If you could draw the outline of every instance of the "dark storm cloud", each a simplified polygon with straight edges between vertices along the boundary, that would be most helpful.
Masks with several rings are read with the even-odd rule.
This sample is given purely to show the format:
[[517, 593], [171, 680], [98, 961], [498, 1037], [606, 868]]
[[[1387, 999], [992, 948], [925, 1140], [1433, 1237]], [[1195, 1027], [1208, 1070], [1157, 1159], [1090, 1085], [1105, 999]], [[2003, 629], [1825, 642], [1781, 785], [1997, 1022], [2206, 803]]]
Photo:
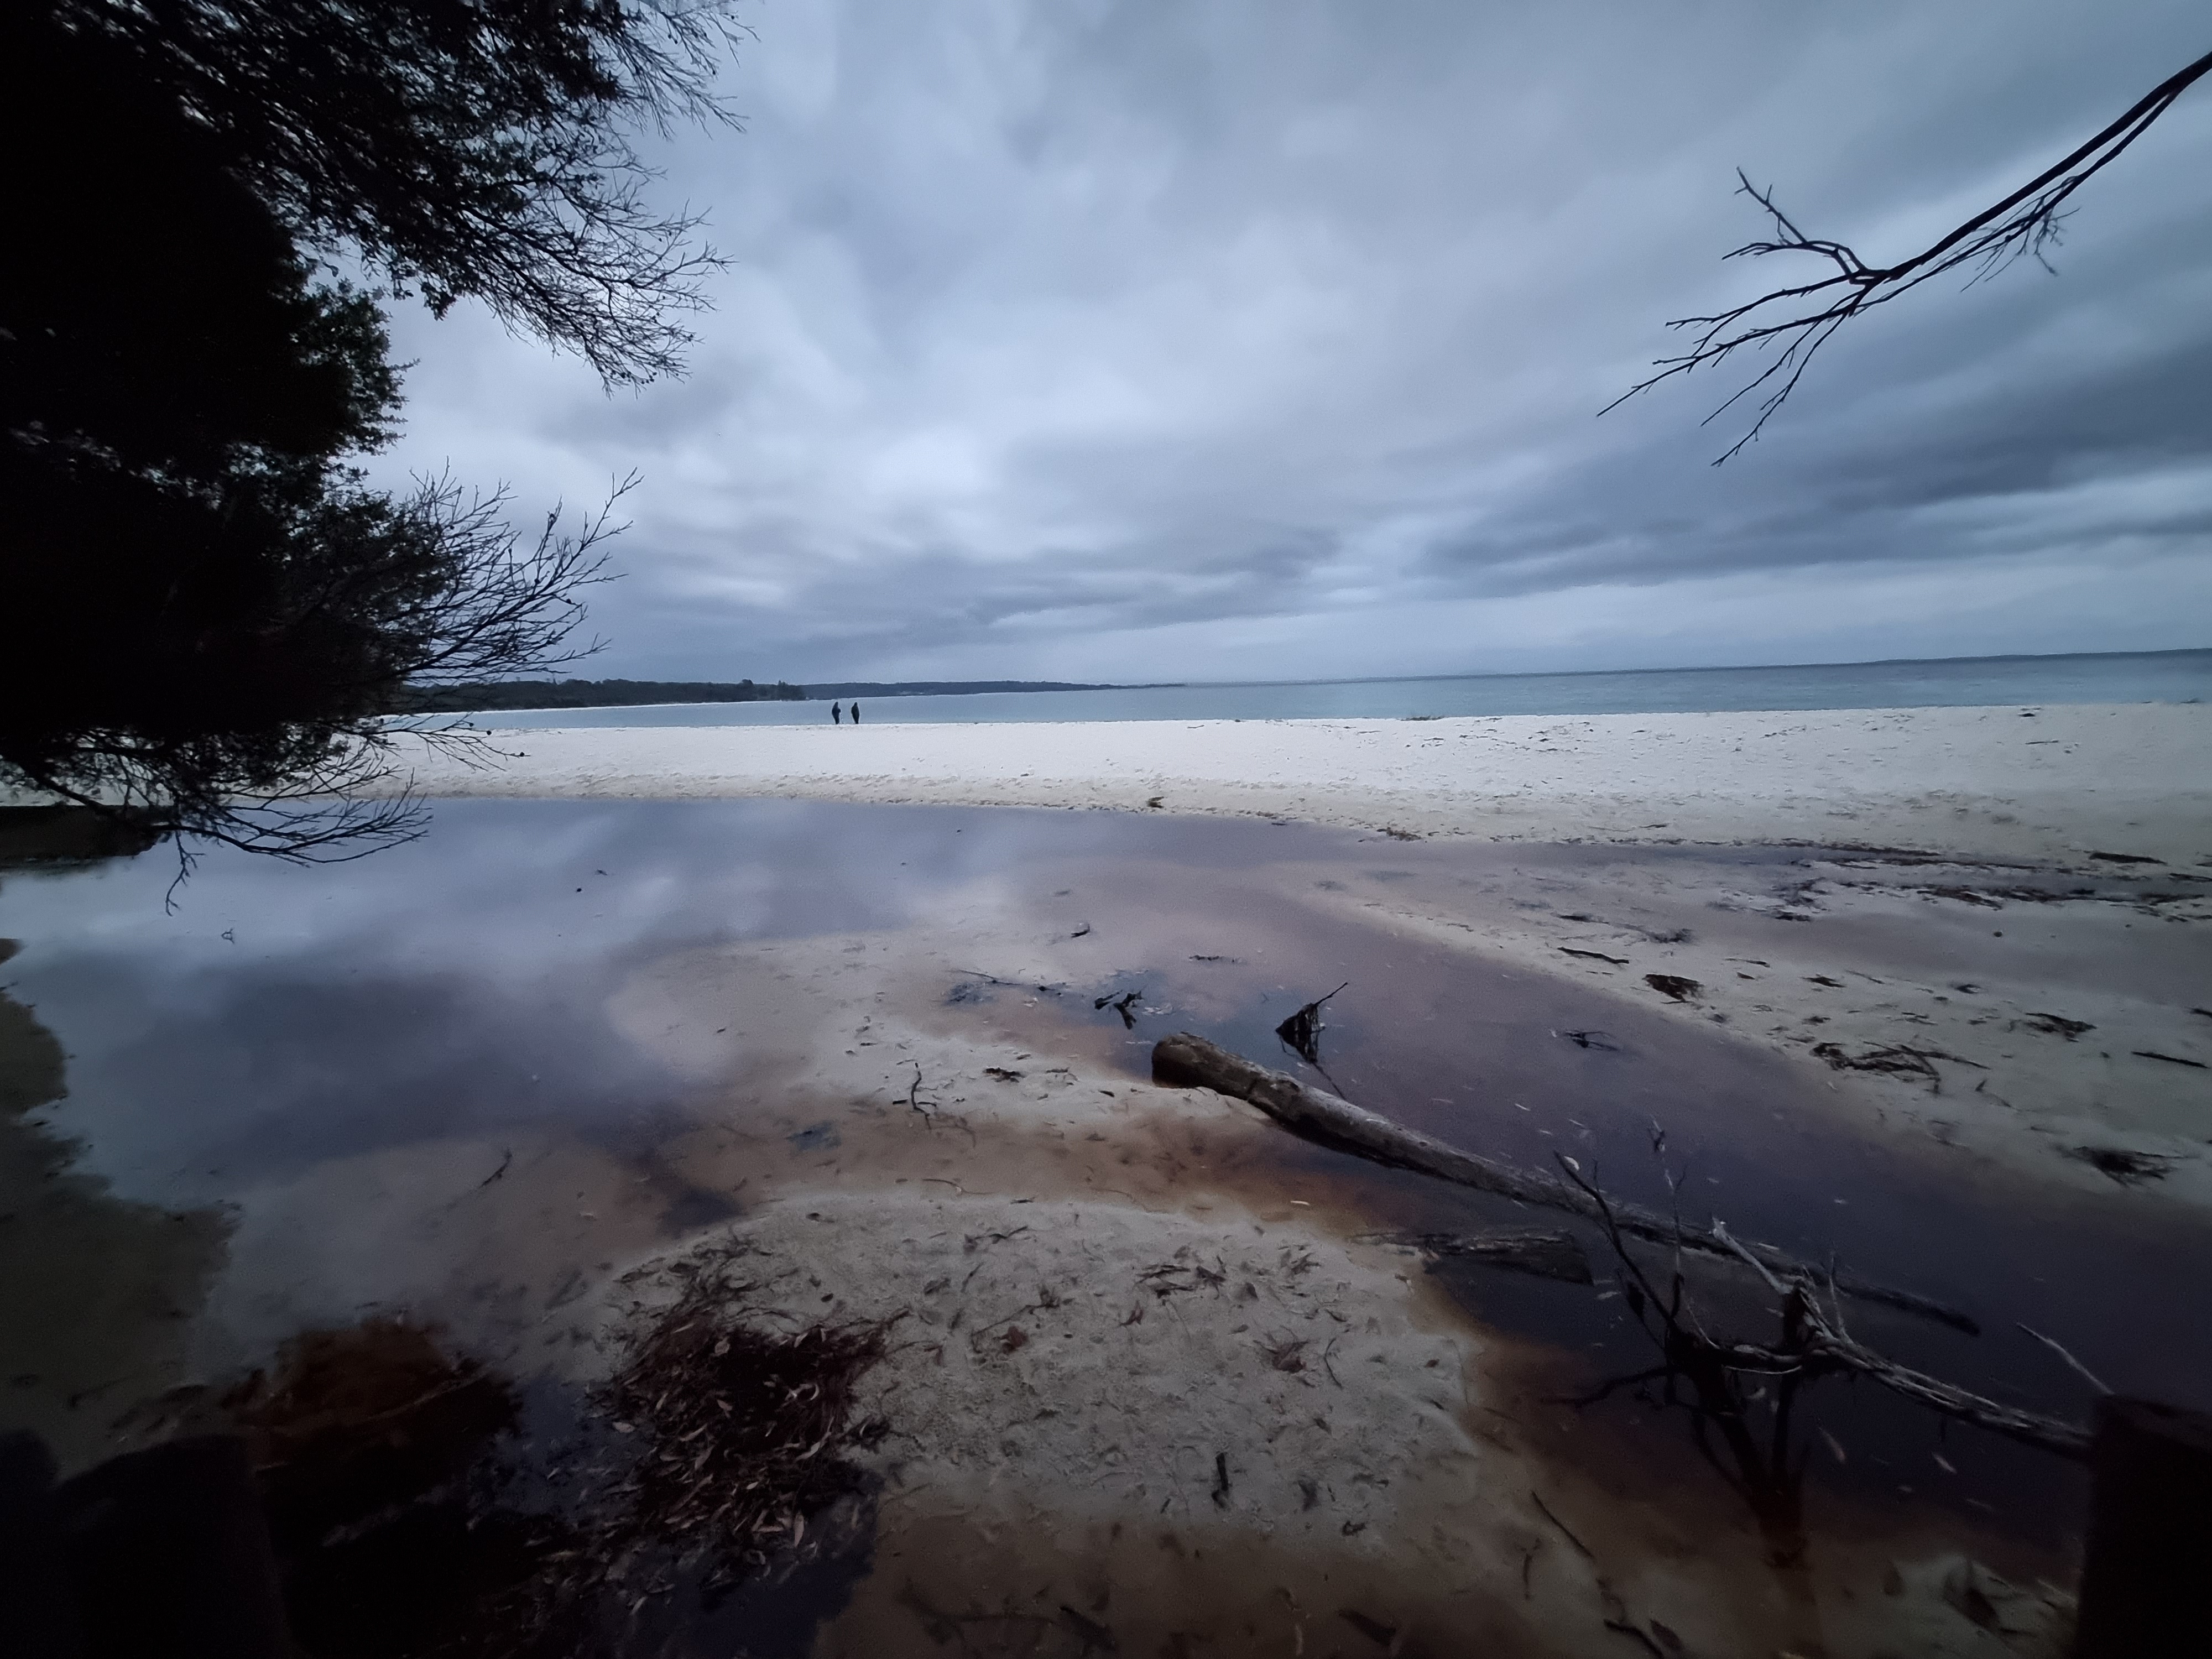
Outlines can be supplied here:
[[2024, 179], [2204, 46], [2197, 9], [2150, 0], [2116, 14], [2057, 4], [1649, 5], [813, 3], [780, 0], [751, 14], [760, 38], [729, 82], [746, 133], [683, 139], [667, 155], [669, 192], [713, 205], [715, 241], [732, 258], [687, 381], [619, 398], [475, 319], [404, 324], [416, 370], [408, 461], [514, 478], [526, 499], [583, 496], [634, 465], [646, 475], [619, 583], [596, 607], [611, 672], [665, 675], [1221, 678], [2205, 643], [2212, 614], [2212, 89], [2201, 88], [2081, 197], [2052, 276], [2023, 264], [1968, 290], [1938, 284], [1841, 334], [1761, 442], [1722, 469], [1705, 465], [1741, 428], [1698, 424], [1738, 381], [1698, 376], [1594, 418], [1669, 342], [1663, 319], [1723, 305], [1797, 271], [1718, 260], [1761, 227], [1731, 184], [1741, 163], [1809, 227], [1885, 258], [1911, 251]]

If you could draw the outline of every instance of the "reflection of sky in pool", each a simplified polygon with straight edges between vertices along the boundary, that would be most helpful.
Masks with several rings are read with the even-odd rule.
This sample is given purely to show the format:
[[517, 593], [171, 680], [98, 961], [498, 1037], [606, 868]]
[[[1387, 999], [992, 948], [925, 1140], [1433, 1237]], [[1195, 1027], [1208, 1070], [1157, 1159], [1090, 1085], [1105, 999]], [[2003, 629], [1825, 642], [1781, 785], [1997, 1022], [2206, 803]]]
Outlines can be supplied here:
[[[635, 965], [694, 945], [898, 929], [946, 889], [989, 882], [1025, 915], [1066, 908], [1098, 921], [1100, 958], [1122, 976], [1066, 999], [1071, 1013], [1116, 1026], [1087, 991], [1144, 985], [1155, 1015], [1128, 1034], [1127, 1063], [1140, 1070], [1151, 1040], [1187, 1024], [1278, 1066], [1296, 1065], [1271, 1028], [1301, 997], [1355, 981], [1329, 1008], [1324, 1059], [1338, 1087], [1407, 1122], [1525, 1164], [1572, 1147], [1602, 1157], [1609, 1185], [1650, 1202], [1667, 1202], [1647, 1135], [1663, 1119], [1697, 1190], [1741, 1228], [1814, 1255], [1840, 1248], [1861, 1267], [1957, 1300], [1986, 1302], [2002, 1283], [2080, 1287], [2087, 1342], [2112, 1321], [2084, 1273], [2142, 1269], [2154, 1247], [2057, 1198], [2044, 1225], [2007, 1224], [2008, 1200], [1964, 1164], [1936, 1170], [1798, 1109], [1818, 1083], [1761, 1048], [1546, 977], [1304, 908], [1294, 896], [1324, 863], [1351, 882], [1486, 872], [1542, 854], [1483, 847], [1393, 847], [1383, 871], [1354, 836], [1251, 823], [1094, 814], [777, 802], [442, 801], [423, 840], [345, 865], [298, 866], [228, 853], [210, 854], [164, 910], [173, 866], [162, 853], [58, 875], [10, 874], [0, 885], [0, 933], [26, 943], [0, 975], [67, 1049], [70, 1097], [47, 1114], [124, 1197], [203, 1203], [336, 1156], [553, 1120], [605, 1142], [651, 1142], [676, 1123], [696, 1086], [609, 1024], [608, 994]], [[1194, 918], [1210, 950], [1267, 957], [1242, 965], [1146, 958]], [[1559, 1030], [1606, 1026], [1620, 1050], [1578, 1048]]]
[[445, 802], [423, 840], [345, 865], [296, 866], [220, 851], [206, 856], [164, 912], [173, 864], [161, 852], [74, 873], [9, 875], [0, 884], [0, 933], [26, 941], [3, 975], [72, 1055], [60, 1127], [87, 1139], [86, 1164], [132, 1194], [175, 1202], [220, 1193], [252, 1176], [364, 1147], [550, 1115], [580, 1120], [647, 1111], [670, 1100], [678, 1081], [607, 1029], [600, 1005], [620, 972], [635, 961], [686, 945], [897, 927], [914, 896], [1003, 868], [1046, 845], [1061, 854], [1109, 838], [1106, 819], [765, 802], [659, 803]]
[[[1355, 988], [1330, 1006], [1323, 1055], [1333, 1080], [1366, 1105], [1522, 1164], [1596, 1146], [1611, 1185], [1662, 1202], [1647, 1142], [1655, 1116], [1734, 1225], [1815, 1255], [1838, 1247], [1860, 1271], [1967, 1304], [1985, 1322], [1980, 1340], [1867, 1314], [1866, 1330], [1913, 1364], [2069, 1415], [2086, 1406], [2076, 1381], [2012, 1327], [2021, 1318], [2056, 1333], [2120, 1385], [2178, 1400], [2201, 1397], [2212, 1335], [2188, 1311], [2212, 1255], [2201, 1228], [2157, 1228], [2046, 1194], [2029, 1206], [1996, 1173], [1956, 1159], [1939, 1165], [1843, 1133], [1803, 1102], [1826, 1083], [1754, 1046], [1591, 991], [1305, 908], [1296, 896], [1323, 868], [1352, 884], [1498, 875], [1574, 852], [1438, 846], [1376, 849], [1339, 833], [1129, 816], [769, 802], [442, 802], [423, 841], [347, 865], [303, 867], [212, 854], [164, 910], [173, 865], [163, 855], [0, 881], [0, 934], [26, 941], [0, 976], [69, 1051], [69, 1098], [42, 1114], [124, 1197], [186, 1206], [284, 1183], [325, 1160], [555, 1121], [601, 1145], [648, 1147], [690, 1120], [697, 1087], [610, 1024], [608, 995], [635, 967], [691, 945], [900, 929], [951, 888], [992, 883], [1031, 924], [1047, 909], [1097, 921], [1103, 980], [1048, 1005], [1124, 1042], [1133, 1067], [1155, 1037], [1187, 1024], [1278, 1066], [1294, 1064], [1270, 1032], [1296, 1001], [1351, 978]], [[1486, 1318], [1627, 1369], [1646, 1361], [1611, 1307], [1528, 1281], [1477, 1271], [1454, 1290]], [[1335, 1170], [1395, 1224], [1466, 1225], [1486, 1208], [1422, 1182], [1286, 1145], [1289, 1164]], [[2051, 1502], [2053, 1474], [2027, 1453], [1975, 1442], [1949, 1453], [1979, 1491], [2011, 1510]], [[1836, 1389], [1830, 1407], [1858, 1446], [1918, 1445], [1934, 1431], [1924, 1419]], [[1092, 990], [1145, 988], [1137, 1030], [1092, 1007]], [[1619, 1046], [1583, 1049], [1557, 1033], [1602, 1025]], [[1207, 937], [1163, 953], [1161, 942], [1194, 927]], [[1851, 1482], [1887, 1478], [1854, 1464]]]

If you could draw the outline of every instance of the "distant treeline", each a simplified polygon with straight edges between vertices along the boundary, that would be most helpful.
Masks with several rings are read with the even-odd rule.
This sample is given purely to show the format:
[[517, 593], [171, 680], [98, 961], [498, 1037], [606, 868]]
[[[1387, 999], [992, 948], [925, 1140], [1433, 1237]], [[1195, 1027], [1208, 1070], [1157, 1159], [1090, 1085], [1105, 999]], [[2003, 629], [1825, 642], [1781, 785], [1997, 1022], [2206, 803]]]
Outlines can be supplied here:
[[765, 686], [747, 679], [735, 684], [607, 680], [514, 681], [459, 685], [418, 694], [408, 702], [406, 712], [453, 713], [507, 709], [634, 706], [667, 703], [804, 700], [808, 694], [803, 688], [781, 681]]
[[1126, 689], [1114, 685], [1077, 683], [1007, 681], [962, 682], [848, 683], [813, 684], [805, 687], [805, 696], [811, 699], [873, 696], [881, 697], [932, 695], [957, 695], [993, 692], [1020, 692]]
[[787, 701], [1005, 692], [1128, 689], [1108, 684], [1026, 681], [844, 683], [799, 686], [781, 681], [765, 686], [747, 679], [736, 684], [610, 680], [517, 681], [467, 684], [415, 694], [402, 713], [461, 713], [508, 709], [640, 706], [650, 704]]

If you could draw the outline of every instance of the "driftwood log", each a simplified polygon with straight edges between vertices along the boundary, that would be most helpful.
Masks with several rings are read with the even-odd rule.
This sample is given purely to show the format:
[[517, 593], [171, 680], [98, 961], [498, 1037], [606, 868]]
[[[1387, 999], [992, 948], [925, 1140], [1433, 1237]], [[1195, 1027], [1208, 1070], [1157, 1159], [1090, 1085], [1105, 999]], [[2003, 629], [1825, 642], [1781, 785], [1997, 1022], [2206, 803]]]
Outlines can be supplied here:
[[[1557, 1176], [1518, 1168], [1455, 1147], [1228, 1051], [1194, 1033], [1178, 1033], [1162, 1039], [1153, 1048], [1154, 1080], [1172, 1086], [1204, 1086], [1254, 1105], [1299, 1135], [1380, 1164], [1418, 1171], [1448, 1182], [1596, 1220], [1603, 1220], [1599, 1204], [1589, 1194]], [[1611, 1217], [1620, 1231], [1668, 1246], [1732, 1260], [1742, 1255], [1778, 1274], [1830, 1283], [1830, 1273], [1769, 1244], [1738, 1242], [1722, 1227], [1699, 1228], [1643, 1206], [1613, 1201]], [[1832, 1276], [1835, 1291], [1859, 1300], [1887, 1305], [1975, 1334], [1980, 1328], [1969, 1315], [1930, 1298], [1838, 1271]]]

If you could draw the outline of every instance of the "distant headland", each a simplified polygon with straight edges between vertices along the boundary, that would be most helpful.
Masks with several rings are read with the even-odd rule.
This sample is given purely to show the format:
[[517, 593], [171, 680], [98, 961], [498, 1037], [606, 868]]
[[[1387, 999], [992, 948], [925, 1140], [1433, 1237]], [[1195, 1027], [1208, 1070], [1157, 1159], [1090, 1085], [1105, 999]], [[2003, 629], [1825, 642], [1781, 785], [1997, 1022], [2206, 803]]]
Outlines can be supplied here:
[[408, 700], [403, 713], [467, 713], [502, 710], [612, 707], [1012, 692], [1119, 690], [1129, 688], [1107, 684], [1016, 680], [830, 683], [801, 686], [781, 681], [763, 685], [747, 678], [736, 683], [647, 681], [610, 678], [602, 680], [513, 681], [459, 685], [417, 692]]

